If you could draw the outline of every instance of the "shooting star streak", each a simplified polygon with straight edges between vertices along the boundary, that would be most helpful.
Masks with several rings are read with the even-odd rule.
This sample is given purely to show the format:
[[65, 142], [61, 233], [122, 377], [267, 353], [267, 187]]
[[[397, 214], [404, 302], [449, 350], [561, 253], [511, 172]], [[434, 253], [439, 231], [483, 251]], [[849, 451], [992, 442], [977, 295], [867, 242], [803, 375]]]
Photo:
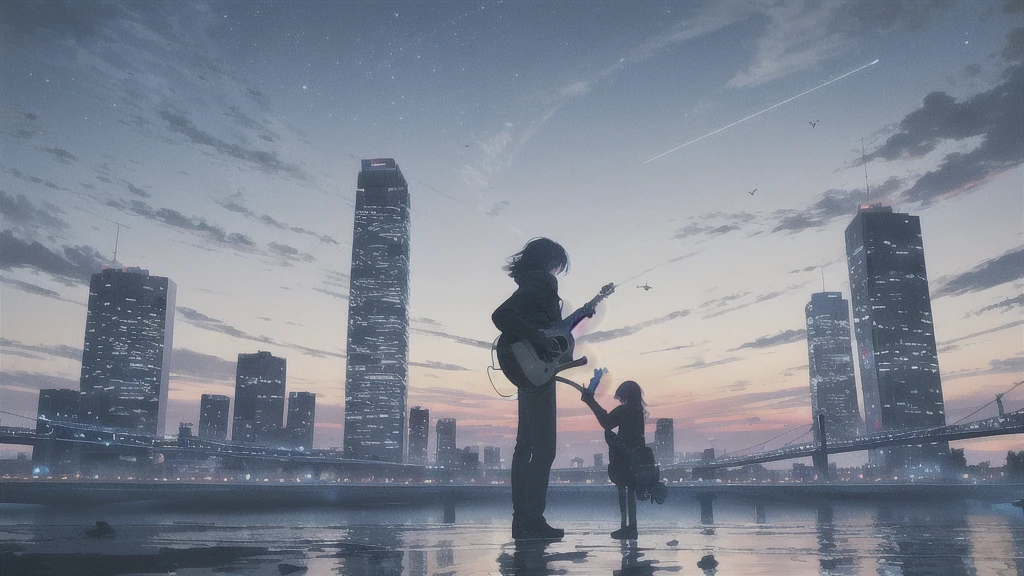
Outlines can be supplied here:
[[820, 89], [878, 63], [881, 59], [875, 59], [874, 61], [826, 82], [820, 85], [805, 91], [767, 108], [736, 121], [702, 136], [671, 149], [647, 160], [641, 163], [646, 164], [723, 131], [774, 109], [815, 91]]

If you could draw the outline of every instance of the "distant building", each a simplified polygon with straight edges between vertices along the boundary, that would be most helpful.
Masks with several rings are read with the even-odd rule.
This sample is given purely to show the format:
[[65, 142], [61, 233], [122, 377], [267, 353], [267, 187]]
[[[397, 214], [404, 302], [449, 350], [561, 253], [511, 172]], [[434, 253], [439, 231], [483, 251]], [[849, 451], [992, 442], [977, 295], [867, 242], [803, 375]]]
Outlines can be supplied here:
[[217, 441], [225, 441], [227, 437], [230, 406], [230, 398], [224, 395], [208, 394], [202, 394], [201, 399], [199, 426], [198, 434], [201, 439]]
[[453, 418], [442, 418], [437, 420], [436, 425], [436, 452], [435, 461], [438, 466], [452, 467], [459, 464], [458, 450], [456, 447], [456, 420]]
[[308, 452], [313, 449], [315, 414], [316, 393], [307, 392], [290, 392], [288, 399], [288, 418], [287, 423], [288, 435], [291, 440], [291, 447]]
[[425, 465], [428, 460], [428, 443], [430, 423], [429, 409], [417, 406], [410, 409], [409, 424], [409, 450], [408, 459], [409, 463]]
[[238, 354], [236, 374], [235, 403], [232, 431], [232, 442], [271, 445], [281, 441], [284, 421], [286, 374], [286, 359], [274, 356], [268, 351], [260, 351], [254, 354]]
[[[861, 425], [853, 362], [848, 303], [839, 292], [823, 292], [812, 294], [810, 302], [805, 306], [812, 412], [813, 416], [824, 412], [827, 440], [832, 441], [853, 439], [860, 433]], [[819, 442], [817, 425], [813, 427], [815, 442]]]
[[484, 467], [488, 469], [501, 469], [501, 458], [500, 447], [492, 446], [484, 446]]
[[150, 276], [148, 270], [133, 267], [122, 270], [109, 268], [91, 276], [80, 384], [80, 390], [84, 394], [81, 421], [88, 424], [154, 435], [164, 434], [175, 303], [175, 284], [167, 278]]
[[480, 455], [478, 447], [465, 447], [462, 451], [458, 453], [460, 467], [464, 470], [476, 470], [480, 468]]
[[[78, 423], [83, 394], [76, 390], [68, 389], [44, 389], [39, 391], [36, 426], [35, 433], [56, 438], [68, 438], [73, 433], [67, 429], [53, 427], [54, 423]], [[53, 473], [73, 473], [79, 471], [80, 453], [77, 446], [64, 442], [50, 441], [37, 444], [33, 449], [32, 459], [33, 467], [44, 468]]]
[[582, 458], [578, 457], [571, 458], [570, 468], [580, 468], [584, 467], [585, 462]]
[[[857, 349], [865, 406], [867, 434], [945, 426], [944, 398], [941, 385], [920, 222], [919, 217], [894, 212], [890, 206], [862, 206], [846, 230], [846, 243]], [[948, 442], [918, 446], [895, 447], [869, 451], [869, 462], [893, 468], [943, 464], [948, 460]]]
[[410, 202], [406, 181], [394, 159], [363, 160], [357, 183], [350, 278], [346, 365], [344, 446], [346, 457], [401, 462], [404, 456], [406, 426], [409, 326], [408, 304], [409, 296]]
[[603, 462], [603, 458], [604, 454], [602, 453], [597, 453], [593, 455], [594, 468], [595, 467], [601, 467], [604, 465]]
[[715, 448], [707, 448], [702, 452], [701, 459], [702, 463], [709, 463], [715, 460]]
[[671, 418], [659, 418], [656, 424], [655, 437], [653, 449], [655, 457], [659, 464], [664, 465], [672, 464], [675, 455], [674, 438], [674, 420]]

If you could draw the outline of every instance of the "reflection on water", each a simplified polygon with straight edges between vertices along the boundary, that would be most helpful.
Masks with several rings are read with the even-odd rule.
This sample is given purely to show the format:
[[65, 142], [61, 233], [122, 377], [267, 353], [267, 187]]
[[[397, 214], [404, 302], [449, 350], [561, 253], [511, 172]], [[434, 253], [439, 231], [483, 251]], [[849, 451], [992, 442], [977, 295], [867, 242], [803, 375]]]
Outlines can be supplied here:
[[[619, 521], [615, 502], [549, 507], [551, 524], [566, 528], [566, 538], [556, 542], [512, 542], [508, 522], [511, 513], [500, 505], [459, 507], [456, 525], [444, 524], [441, 506], [346, 509], [309, 509], [260, 512], [185, 512], [127, 506], [71, 510], [31, 507], [0, 507], [0, 573], [86, 573], [83, 567], [103, 566], [107, 574], [125, 574], [177, 568], [179, 574], [243, 573], [277, 575], [290, 566], [304, 567], [307, 574], [371, 574], [409, 576], [600, 574], [647, 576], [671, 574], [854, 576], [975, 575], [1024, 575], [1024, 520], [1015, 508], [990, 509], [977, 504], [942, 502], [931, 504], [765, 504], [758, 514], [752, 501], [715, 500], [714, 525], [703, 525], [697, 501], [677, 501], [670, 505], [640, 509], [640, 538], [622, 543], [608, 537]], [[97, 540], [82, 536], [98, 519], [108, 522], [117, 531], [114, 538]], [[717, 567], [697, 566], [705, 554], [713, 556]]]

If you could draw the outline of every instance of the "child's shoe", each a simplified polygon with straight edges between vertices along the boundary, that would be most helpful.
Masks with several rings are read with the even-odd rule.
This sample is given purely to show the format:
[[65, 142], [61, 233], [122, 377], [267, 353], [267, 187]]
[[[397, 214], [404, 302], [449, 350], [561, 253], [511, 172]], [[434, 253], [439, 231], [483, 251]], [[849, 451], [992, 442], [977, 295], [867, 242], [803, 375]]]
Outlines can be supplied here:
[[635, 525], [632, 525], [622, 528], [611, 533], [611, 537], [614, 539], [623, 540], [634, 540], [638, 538], [637, 528]]

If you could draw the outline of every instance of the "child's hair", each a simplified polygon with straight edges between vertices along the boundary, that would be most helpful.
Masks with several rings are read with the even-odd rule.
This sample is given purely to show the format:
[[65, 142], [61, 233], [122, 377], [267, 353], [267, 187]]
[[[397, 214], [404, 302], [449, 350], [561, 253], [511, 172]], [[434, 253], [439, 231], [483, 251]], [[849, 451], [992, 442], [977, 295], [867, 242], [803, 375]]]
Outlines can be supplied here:
[[614, 399], [623, 401], [626, 406], [630, 406], [642, 410], [645, 419], [649, 414], [646, 408], [647, 404], [643, 397], [643, 391], [639, 384], [631, 380], [627, 380], [620, 384], [616, 390], [614, 395]]
[[516, 279], [526, 272], [533, 271], [549, 271], [554, 269], [558, 272], [568, 272], [570, 264], [568, 255], [564, 248], [556, 242], [544, 237], [530, 239], [523, 249], [507, 259], [507, 263], [503, 268], [511, 278]]

